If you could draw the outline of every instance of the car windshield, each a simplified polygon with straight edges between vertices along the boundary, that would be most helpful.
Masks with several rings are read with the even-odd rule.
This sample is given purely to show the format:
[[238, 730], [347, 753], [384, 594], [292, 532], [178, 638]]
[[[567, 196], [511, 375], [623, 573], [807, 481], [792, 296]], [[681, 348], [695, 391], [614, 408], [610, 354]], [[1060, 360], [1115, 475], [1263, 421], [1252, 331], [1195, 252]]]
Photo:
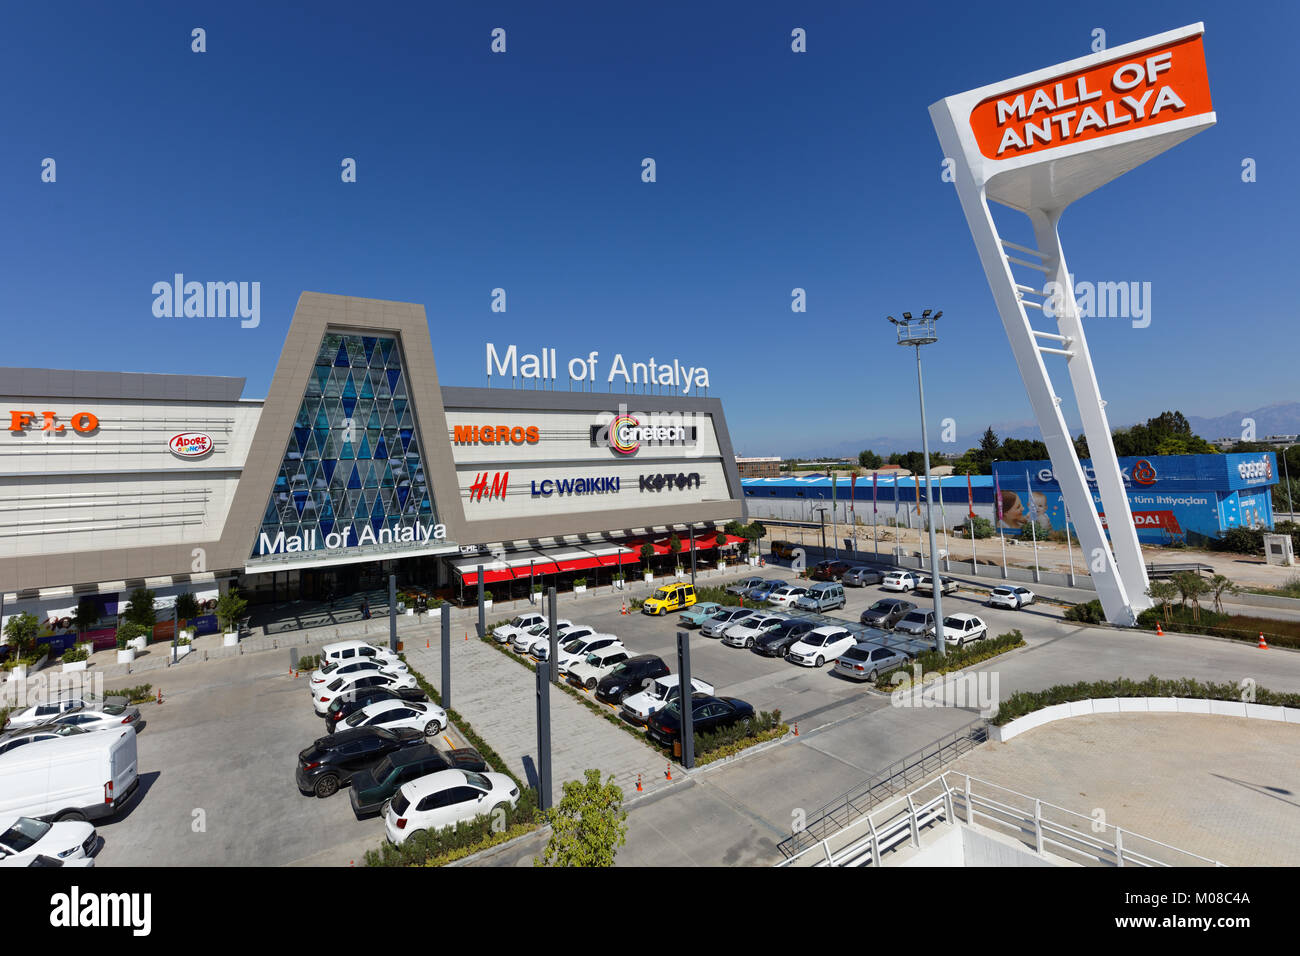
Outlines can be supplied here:
[[356, 727], [366, 720], [368, 716], [364, 710], [359, 710], [345, 718], [344, 722], [350, 727]]
[[103, 713], [112, 716], [116, 716], [125, 712], [126, 708], [125, 703], [116, 701], [106, 703], [102, 709]]
[[885, 601], [877, 601], [869, 608], [872, 610], [886, 611], [892, 609], [892, 604]]
[[869, 650], [857, 647], [853, 647], [844, 652], [841, 656], [841, 660], [858, 661], [863, 661], [868, 659], [869, 654]]
[[15, 822], [6, 832], [0, 835], [0, 845], [14, 852], [22, 852], [28, 849], [44, 836], [51, 828], [52, 824], [27, 817], [20, 817]]
[[518, 628], [523, 626], [525, 624], [526, 618], [522, 616], [517, 616], [510, 621], [510, 626]]
[[375, 779], [381, 781], [385, 779], [393, 770], [393, 765], [389, 757], [385, 757], [373, 768], [372, 772]]
[[903, 621], [913, 623], [921, 623], [926, 619], [926, 615], [920, 612], [913, 611], [904, 616]]
[[944, 623], [946, 627], [951, 627], [960, 629], [965, 627], [965, 620], [957, 617], [949, 617], [944, 619]]
[[489, 780], [482, 774], [470, 771], [464, 771], [468, 783], [473, 786], [485, 791], [491, 790], [492, 786]]
[[581, 639], [576, 639], [563, 646], [564, 652], [572, 654], [577, 654], [584, 650], [589, 641]]
[[340, 661], [333, 661], [324, 665], [321, 669], [322, 674], [327, 675], [337, 670], [340, 665]]
[[391, 805], [391, 810], [395, 816], [399, 817], [407, 811], [410, 805], [404, 790], [401, 790], [393, 797]]

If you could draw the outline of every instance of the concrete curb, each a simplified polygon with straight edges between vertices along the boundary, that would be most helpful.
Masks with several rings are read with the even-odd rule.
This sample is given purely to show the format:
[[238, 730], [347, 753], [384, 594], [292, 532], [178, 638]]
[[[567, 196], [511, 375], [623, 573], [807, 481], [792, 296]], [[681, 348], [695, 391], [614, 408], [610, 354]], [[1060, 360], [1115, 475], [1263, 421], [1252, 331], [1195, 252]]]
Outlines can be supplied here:
[[1090, 699], [1059, 704], [1045, 707], [1003, 725], [989, 725], [990, 739], [1004, 743], [1023, 733], [1045, 724], [1073, 717], [1107, 713], [1174, 713], [1228, 716], [1275, 721], [1300, 725], [1300, 709], [1227, 700], [1140, 697]]

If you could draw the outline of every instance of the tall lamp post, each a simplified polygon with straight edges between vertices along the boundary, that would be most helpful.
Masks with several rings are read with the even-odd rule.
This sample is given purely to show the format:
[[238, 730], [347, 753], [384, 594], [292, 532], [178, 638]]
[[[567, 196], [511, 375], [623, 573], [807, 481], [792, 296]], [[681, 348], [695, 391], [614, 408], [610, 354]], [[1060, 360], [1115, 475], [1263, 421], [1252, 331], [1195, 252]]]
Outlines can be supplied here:
[[942, 606], [942, 587], [932, 511], [931, 475], [929, 457], [920, 347], [937, 341], [934, 323], [942, 315], [942, 311], [932, 314], [932, 310], [926, 309], [919, 318], [914, 318], [910, 312], [903, 312], [901, 321], [889, 315], [887, 319], [897, 327], [897, 344], [914, 347], [916, 352], [922, 438], [922, 446], [926, 491], [926, 518], [928, 529], [936, 643], [936, 651], [941, 657], [946, 655], [946, 643], [944, 630]]

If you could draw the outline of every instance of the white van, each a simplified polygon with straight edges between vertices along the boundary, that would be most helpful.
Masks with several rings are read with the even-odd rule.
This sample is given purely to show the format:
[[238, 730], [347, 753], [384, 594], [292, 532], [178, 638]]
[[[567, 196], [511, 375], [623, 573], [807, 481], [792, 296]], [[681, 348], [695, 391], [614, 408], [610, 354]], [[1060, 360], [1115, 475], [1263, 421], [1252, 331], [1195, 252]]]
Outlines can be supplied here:
[[111, 731], [36, 741], [0, 754], [0, 816], [23, 816], [56, 820], [92, 820], [111, 816], [130, 802], [138, 787], [137, 760], [137, 735], [132, 727], [119, 732]]

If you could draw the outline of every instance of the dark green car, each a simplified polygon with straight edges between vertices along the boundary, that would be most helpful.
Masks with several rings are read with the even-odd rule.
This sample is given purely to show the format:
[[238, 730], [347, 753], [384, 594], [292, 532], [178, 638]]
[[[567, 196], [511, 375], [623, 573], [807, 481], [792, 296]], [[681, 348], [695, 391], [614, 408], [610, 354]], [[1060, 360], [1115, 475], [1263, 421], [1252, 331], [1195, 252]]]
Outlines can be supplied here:
[[474, 748], [464, 748], [444, 752], [429, 744], [422, 744], [391, 753], [370, 769], [354, 773], [351, 779], [350, 799], [355, 813], [359, 818], [379, 812], [404, 783], [448, 769], [457, 769], [478, 772], [488, 770], [481, 755]]

